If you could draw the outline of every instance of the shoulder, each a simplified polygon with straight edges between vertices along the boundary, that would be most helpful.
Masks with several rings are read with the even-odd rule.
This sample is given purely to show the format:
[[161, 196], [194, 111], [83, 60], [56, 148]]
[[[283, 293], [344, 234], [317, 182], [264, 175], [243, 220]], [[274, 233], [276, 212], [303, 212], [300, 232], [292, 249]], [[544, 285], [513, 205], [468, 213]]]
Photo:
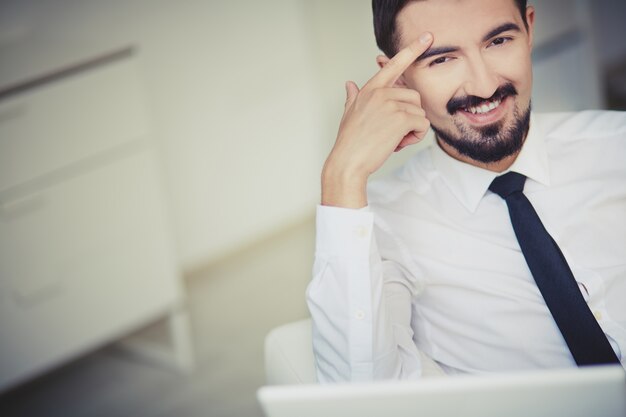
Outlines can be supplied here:
[[626, 134], [626, 112], [614, 111], [609, 111], [587, 110], [589, 111], [554, 113], [539, 113], [534, 115], [535, 121], [540, 124], [541, 128], [544, 133], [546, 138], [565, 138], [569, 141], [580, 139], [589, 139]]
[[571, 179], [571, 175], [578, 176], [582, 179], [600, 175], [610, 178], [615, 177], [616, 173], [626, 174], [626, 112], [608, 111], [584, 111], [576, 113], [563, 113], [545, 114], [537, 119], [540, 129], [544, 134], [546, 149], [554, 172], [572, 172], [565, 176]]

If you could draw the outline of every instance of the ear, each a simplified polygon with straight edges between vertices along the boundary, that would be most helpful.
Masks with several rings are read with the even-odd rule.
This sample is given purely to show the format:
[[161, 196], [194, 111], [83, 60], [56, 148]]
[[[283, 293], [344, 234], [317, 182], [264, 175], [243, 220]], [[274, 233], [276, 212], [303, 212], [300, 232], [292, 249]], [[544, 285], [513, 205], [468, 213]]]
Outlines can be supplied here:
[[[390, 60], [391, 59], [384, 55], [379, 55], [376, 57], [376, 61], [379, 67], [382, 68], [390, 61]], [[404, 75], [401, 75], [394, 83], [394, 87], [402, 87], [407, 88], [407, 85], [404, 79]]]
[[532, 50], [533, 44], [534, 26], [535, 10], [533, 6], [528, 6], [526, 10], [526, 21], [528, 25], [529, 45], [529, 46]]

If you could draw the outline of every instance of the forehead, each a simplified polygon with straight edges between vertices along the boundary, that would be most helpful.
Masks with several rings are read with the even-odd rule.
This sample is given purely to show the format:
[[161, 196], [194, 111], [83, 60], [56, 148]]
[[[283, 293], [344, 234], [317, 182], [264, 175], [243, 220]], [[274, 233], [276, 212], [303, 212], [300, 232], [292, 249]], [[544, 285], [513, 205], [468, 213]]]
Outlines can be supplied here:
[[512, 22], [523, 28], [522, 18], [514, 0], [417, 0], [408, 3], [397, 16], [396, 21], [397, 30], [399, 35], [399, 49], [418, 37], [423, 31], [430, 31], [434, 36], [434, 45], [444, 44], [461, 45], [465, 42], [479, 40], [490, 30], [504, 23]]

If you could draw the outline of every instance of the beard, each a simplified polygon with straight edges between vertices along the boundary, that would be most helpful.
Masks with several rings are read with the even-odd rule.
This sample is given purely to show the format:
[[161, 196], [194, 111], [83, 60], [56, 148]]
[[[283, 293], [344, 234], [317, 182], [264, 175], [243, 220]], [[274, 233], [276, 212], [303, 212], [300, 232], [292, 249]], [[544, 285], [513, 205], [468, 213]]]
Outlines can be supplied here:
[[[503, 121], [480, 127], [469, 126], [461, 122], [458, 118], [454, 118], [453, 122], [459, 134], [456, 134], [434, 125], [430, 125], [438, 139], [450, 146], [462, 155], [483, 163], [492, 163], [497, 162], [520, 151], [529, 128], [531, 107], [529, 103], [527, 110], [521, 111], [515, 107], [513, 114], [514, 119], [512, 125], [505, 127]], [[487, 100], [475, 97], [470, 97], [451, 100], [448, 105], [448, 110], [451, 115], [464, 108], [474, 106], [478, 103], [495, 99], [503, 100], [509, 96], [513, 96], [517, 94], [512, 85], [506, 85], [497, 90], [492, 97]]]

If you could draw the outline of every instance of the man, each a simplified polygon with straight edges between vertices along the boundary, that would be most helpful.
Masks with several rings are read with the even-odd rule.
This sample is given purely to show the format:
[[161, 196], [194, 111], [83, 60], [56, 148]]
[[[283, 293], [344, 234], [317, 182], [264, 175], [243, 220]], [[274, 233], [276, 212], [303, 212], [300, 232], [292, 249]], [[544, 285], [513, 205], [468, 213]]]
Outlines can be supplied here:
[[[347, 100], [337, 139], [322, 171], [322, 205], [318, 207], [316, 256], [313, 277], [306, 294], [313, 321], [314, 350], [319, 381], [327, 381], [418, 378], [421, 372], [420, 350], [435, 360], [448, 373], [482, 373], [603, 363], [625, 363], [626, 343], [626, 115], [614, 112], [538, 115], [530, 112], [534, 10], [523, 1], [505, 0], [373, 0], [376, 41], [386, 55], [376, 59], [381, 69], [360, 89], [352, 82], [346, 83]], [[390, 177], [367, 185], [368, 178], [393, 153], [421, 140], [431, 126], [437, 143], [417, 153], [403, 168]], [[508, 172], [503, 178], [521, 178], [523, 190], [512, 199], [493, 180]], [[524, 199], [536, 212], [532, 229], [519, 224], [515, 204]], [[569, 281], [553, 281], [553, 258], [570, 276]], [[592, 336], [576, 326], [580, 309], [585, 323], [595, 331]], [[577, 351], [577, 344], [592, 344], [589, 361]], [[545, 253], [553, 257], [537, 267], [533, 258]], [[541, 235], [549, 250], [531, 240]], [[597, 360], [596, 345], [604, 349]], [[544, 235], [535, 231], [544, 223]]]

